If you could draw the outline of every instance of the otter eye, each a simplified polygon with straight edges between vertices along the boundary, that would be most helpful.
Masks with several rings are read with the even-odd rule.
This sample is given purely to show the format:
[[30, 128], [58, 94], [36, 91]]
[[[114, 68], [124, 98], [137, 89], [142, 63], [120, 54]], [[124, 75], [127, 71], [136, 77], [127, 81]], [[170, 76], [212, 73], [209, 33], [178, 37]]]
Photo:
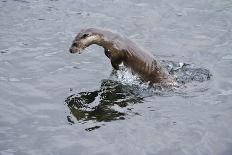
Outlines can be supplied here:
[[89, 36], [89, 34], [85, 34], [80, 38], [83, 39]]
[[77, 43], [73, 43], [72, 47], [73, 46], [77, 46]]

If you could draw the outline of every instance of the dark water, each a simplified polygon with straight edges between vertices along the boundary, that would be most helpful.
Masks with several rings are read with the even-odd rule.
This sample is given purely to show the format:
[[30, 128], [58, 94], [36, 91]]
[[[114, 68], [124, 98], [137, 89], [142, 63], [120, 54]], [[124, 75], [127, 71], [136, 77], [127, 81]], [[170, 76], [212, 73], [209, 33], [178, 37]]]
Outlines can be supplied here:
[[[168, 70], [171, 75], [173, 75], [178, 83], [178, 87], [168, 88], [164, 88], [157, 84], [153, 85], [141, 81], [137, 76], [132, 74], [128, 69], [124, 68], [120, 71], [113, 70], [111, 76], [107, 79], [102, 80], [100, 88], [96, 90], [92, 91], [86, 91], [75, 94], [70, 95], [65, 101], [66, 105], [69, 107], [71, 115], [67, 115], [67, 119], [70, 124], [74, 124], [75, 122], [72, 117], [78, 121], [76, 122], [86, 122], [90, 121], [101, 122], [108, 122], [116, 120], [124, 120], [133, 110], [133, 108], [128, 108], [128, 106], [138, 103], [142, 103], [145, 98], [153, 96], [163, 96], [180, 95], [184, 96], [189, 95], [184, 92], [187, 88], [187, 84], [196, 82], [200, 83], [211, 79], [212, 75], [209, 70], [201, 68], [196, 68], [192, 65], [189, 64], [177, 63], [169, 61], [161, 61], [163, 66]], [[201, 94], [204, 90], [207, 90], [207, 87], [204, 87], [204, 89], [199, 91]], [[190, 94], [191, 96], [194, 95], [193, 90]], [[139, 113], [135, 112], [134, 114], [138, 115]], [[99, 128], [101, 126], [96, 126]], [[88, 131], [88, 127], [86, 130]]]
[[[61, 155], [65, 154], [86, 155], [132, 154], [137, 155], [165, 155], [169, 154], [182, 155], [206, 155], [210, 154], [221, 155], [232, 155], [232, 19], [232, 0], [200, 0], [196, 1], [184, 0], [169, 1], [165, 0], [144, 1], [102, 0], [93, 1], [69, 0], [64, 1], [56, 0], [0, 0], [0, 155]], [[167, 90], [157, 87], [151, 88], [139, 82], [126, 72], [111, 74], [112, 70], [109, 61], [104, 55], [103, 50], [99, 47], [93, 46], [81, 55], [69, 54], [68, 49], [74, 37], [83, 27], [106, 27], [117, 31], [127, 36], [143, 47], [150, 51], [160, 59], [162, 64], [176, 77], [182, 87], [172, 90]]]

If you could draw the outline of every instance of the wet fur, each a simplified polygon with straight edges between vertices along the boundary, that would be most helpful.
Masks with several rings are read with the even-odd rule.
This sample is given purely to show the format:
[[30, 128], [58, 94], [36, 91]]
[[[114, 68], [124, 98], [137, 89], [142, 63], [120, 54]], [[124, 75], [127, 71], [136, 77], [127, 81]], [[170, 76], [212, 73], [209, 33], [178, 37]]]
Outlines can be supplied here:
[[92, 44], [96, 44], [103, 47], [105, 54], [111, 61], [113, 67], [118, 70], [119, 68], [119, 64], [123, 63], [126, 66], [132, 70], [132, 72], [140, 76], [142, 80], [146, 81], [150, 81], [152, 83], [158, 83], [164, 86], [169, 86], [176, 85], [176, 81], [174, 79], [159, 63], [152, 54], [142, 49], [129, 39], [111, 31], [103, 29], [90, 28], [84, 29], [77, 35], [72, 44], [70, 48], [70, 52], [73, 53], [79, 52]]

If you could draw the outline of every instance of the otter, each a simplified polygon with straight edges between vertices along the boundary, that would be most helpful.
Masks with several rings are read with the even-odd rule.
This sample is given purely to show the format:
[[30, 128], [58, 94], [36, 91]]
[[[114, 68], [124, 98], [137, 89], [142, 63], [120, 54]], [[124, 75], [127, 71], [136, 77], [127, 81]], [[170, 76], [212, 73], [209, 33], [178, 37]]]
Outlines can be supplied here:
[[119, 70], [119, 65], [123, 63], [123, 65], [130, 69], [132, 72], [136, 74], [144, 81], [150, 82], [152, 84], [159, 84], [162, 86], [176, 86], [177, 84], [174, 78], [169, 74], [165, 68], [163, 68], [152, 54], [142, 49], [137, 45], [129, 39], [111, 31], [105, 29], [93, 28], [88, 28], [86, 29], [82, 29], [79, 34], [75, 37], [69, 50], [71, 54], [72, 53], [77, 53], [81, 54], [82, 50], [93, 44], [96, 44], [104, 48], [105, 55], [109, 58], [114, 69]]

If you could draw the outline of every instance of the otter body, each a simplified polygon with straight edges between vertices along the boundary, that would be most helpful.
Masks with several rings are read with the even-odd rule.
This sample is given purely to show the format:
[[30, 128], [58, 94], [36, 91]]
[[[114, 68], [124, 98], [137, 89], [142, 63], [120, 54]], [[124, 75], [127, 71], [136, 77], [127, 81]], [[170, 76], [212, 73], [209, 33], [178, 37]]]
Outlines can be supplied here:
[[105, 54], [111, 61], [112, 66], [117, 70], [119, 69], [119, 65], [122, 63], [127, 67], [131, 69], [133, 73], [136, 73], [141, 79], [145, 81], [149, 81], [152, 83], [158, 83], [164, 86], [171, 86], [176, 85], [176, 81], [173, 78], [159, 63], [152, 54], [148, 52], [143, 50], [130, 40], [117, 34], [107, 30], [92, 28], [87, 28], [89, 29], [84, 29], [77, 35], [72, 44], [70, 48], [70, 53], [74, 53], [78, 52], [80, 54], [82, 50], [91, 45], [92, 44], [96, 44], [103, 47], [105, 51]]

